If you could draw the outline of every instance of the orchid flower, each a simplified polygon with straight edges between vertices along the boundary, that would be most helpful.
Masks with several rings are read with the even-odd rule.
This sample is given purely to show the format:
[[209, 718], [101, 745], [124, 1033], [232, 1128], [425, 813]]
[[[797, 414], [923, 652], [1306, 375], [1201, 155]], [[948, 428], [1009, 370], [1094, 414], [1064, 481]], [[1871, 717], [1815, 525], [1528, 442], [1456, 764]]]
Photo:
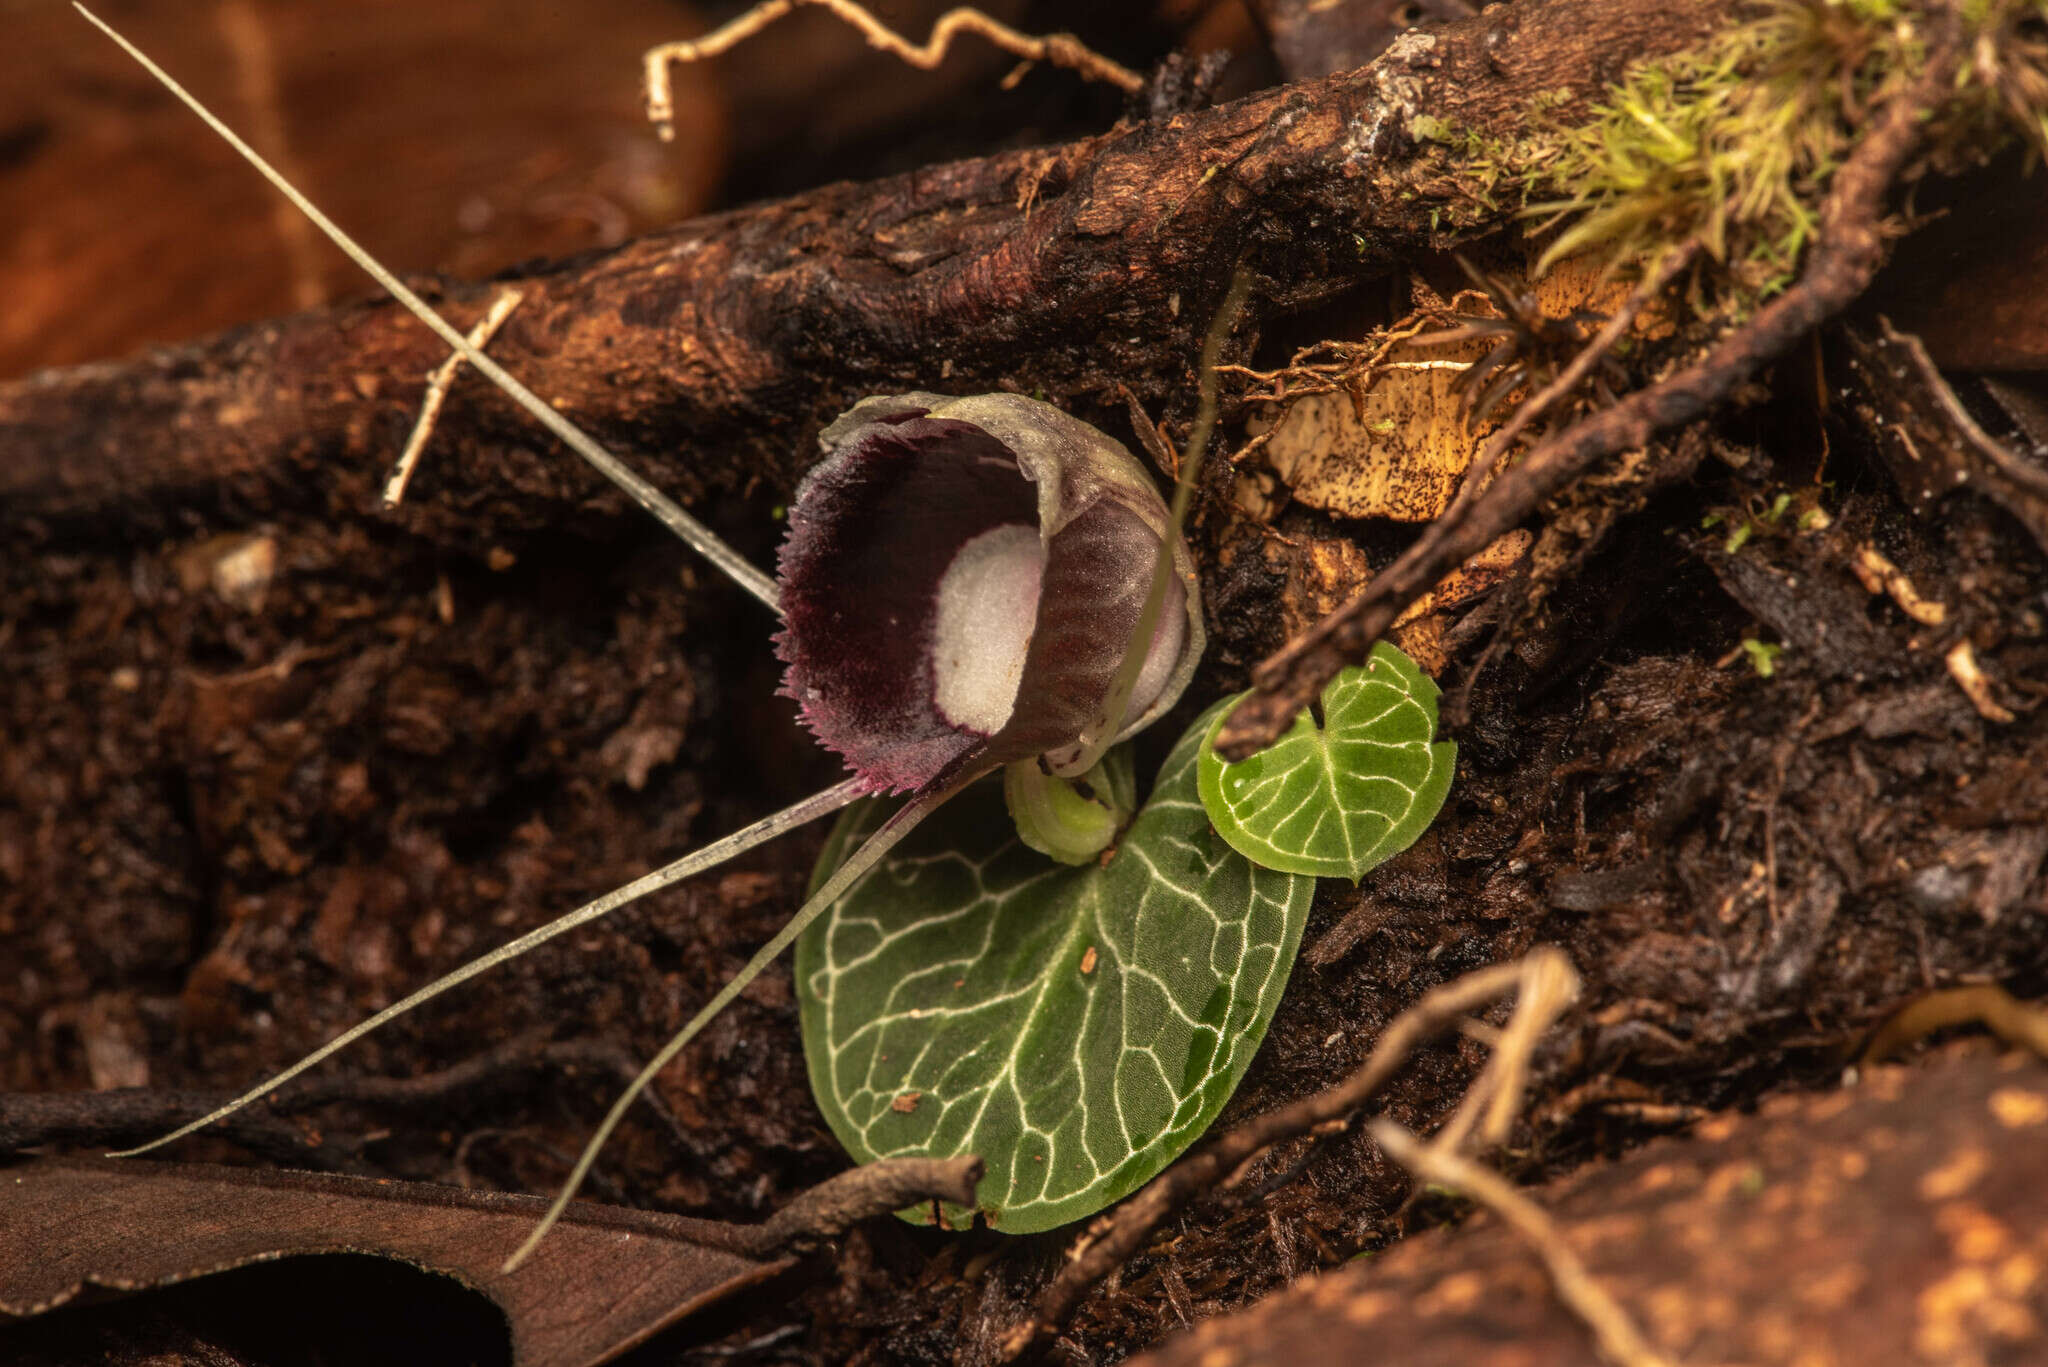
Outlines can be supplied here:
[[1178, 530], [1187, 501], [1187, 469], [1171, 512], [1140, 464], [1115, 440], [1046, 403], [1004, 393], [957, 398], [920, 393], [865, 399], [820, 434], [824, 458], [800, 484], [774, 583], [488, 358], [339, 229], [214, 115], [127, 41], [85, 13], [251, 163], [391, 294], [566, 443], [741, 586], [787, 617], [776, 647], [787, 668], [783, 687], [818, 740], [845, 758], [853, 777], [611, 892], [418, 989], [217, 1110], [123, 1156], [156, 1148], [231, 1114], [410, 1009], [545, 941], [873, 792], [908, 793], [907, 800], [646, 1066], [607, 1113], [551, 1207], [506, 1267], [522, 1262], [572, 1198], [599, 1150], [637, 1095], [753, 978], [929, 813], [970, 782], [1008, 764], [1015, 773], [1078, 774], [1094, 765], [1110, 742], [1136, 732], [1177, 702], [1198, 663], [1205, 637], [1192, 560]]

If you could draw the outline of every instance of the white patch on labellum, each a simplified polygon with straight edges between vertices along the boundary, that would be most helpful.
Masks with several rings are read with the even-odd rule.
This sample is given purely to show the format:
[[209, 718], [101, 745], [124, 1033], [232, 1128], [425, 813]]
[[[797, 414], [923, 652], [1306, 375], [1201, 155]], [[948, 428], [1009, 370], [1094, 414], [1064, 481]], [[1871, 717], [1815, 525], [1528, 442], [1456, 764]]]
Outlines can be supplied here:
[[950, 724], [989, 736], [1000, 730], [1012, 714], [1033, 633], [1046, 556], [1036, 527], [1011, 523], [982, 533], [962, 546], [940, 580], [932, 653], [936, 705]]

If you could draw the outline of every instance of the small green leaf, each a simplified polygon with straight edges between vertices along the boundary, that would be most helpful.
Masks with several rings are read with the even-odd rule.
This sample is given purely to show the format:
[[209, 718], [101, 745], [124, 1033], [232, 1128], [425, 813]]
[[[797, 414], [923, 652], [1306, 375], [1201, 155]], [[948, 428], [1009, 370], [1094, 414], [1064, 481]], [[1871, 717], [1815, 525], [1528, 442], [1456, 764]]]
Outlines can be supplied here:
[[1199, 792], [1212, 823], [1233, 848], [1264, 867], [1295, 873], [1356, 878], [1411, 845], [1438, 815], [1452, 780], [1457, 749], [1453, 742], [1432, 742], [1437, 720], [1438, 687], [1401, 650], [1380, 642], [1366, 664], [1341, 671], [1322, 693], [1322, 725], [1306, 711], [1274, 746], [1230, 765], [1213, 750], [1223, 715], [1219, 714], [1205, 735], [1199, 760]]
[[[1196, 796], [1195, 751], [1221, 704], [1191, 727], [1166, 762], [1151, 799], [1105, 861], [1069, 868], [1050, 863], [1015, 839], [998, 785], [984, 782], [959, 795], [799, 940], [795, 969], [812, 1090], [829, 1124], [854, 1158], [977, 1153], [987, 1165], [976, 1206], [995, 1228], [1020, 1233], [1049, 1229], [1086, 1216], [1141, 1186], [1205, 1130], [1239, 1082], [1280, 1000], [1298, 947], [1315, 881], [1253, 866], [1215, 836]], [[828, 840], [818, 867], [828, 871], [887, 812], [885, 803], [850, 807]], [[948, 1209], [947, 1223], [964, 1226], [975, 1212]]]

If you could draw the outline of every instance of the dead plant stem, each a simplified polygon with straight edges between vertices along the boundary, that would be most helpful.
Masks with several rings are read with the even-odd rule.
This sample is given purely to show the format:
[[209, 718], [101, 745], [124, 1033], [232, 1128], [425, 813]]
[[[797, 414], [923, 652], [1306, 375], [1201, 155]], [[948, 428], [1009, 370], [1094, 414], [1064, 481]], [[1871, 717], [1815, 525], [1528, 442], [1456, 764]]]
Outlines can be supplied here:
[[1029, 63], [1044, 62], [1076, 71], [1086, 78], [1112, 83], [1130, 95], [1143, 88], [1143, 76], [1092, 50], [1071, 34], [1027, 35], [972, 7], [958, 7], [939, 17], [923, 45], [911, 43], [853, 0], [766, 0], [703, 38], [669, 43], [648, 50], [643, 57], [647, 116], [664, 142], [673, 139], [673, 96], [669, 69], [672, 62], [692, 62], [718, 55], [734, 47], [805, 4], [821, 6], [859, 31], [869, 44], [920, 70], [934, 70], [944, 60], [956, 35], [970, 32]]
[[1226, 719], [1216, 747], [1227, 759], [1241, 759], [1277, 738], [1338, 670], [1364, 656], [1402, 612], [1463, 561], [1524, 520], [1600, 460], [1647, 443], [1656, 432], [1700, 419], [1764, 366], [1862, 293], [1884, 258], [1882, 219], [1890, 186], [1922, 145], [1926, 115], [1952, 94], [1961, 41], [1952, 31], [1934, 39], [1920, 75], [1877, 113], [1867, 134], [1840, 167], [1820, 214], [1820, 227], [1801, 278], [1715, 345], [1697, 363], [1541, 441], [1514, 467], [1462, 509], [1455, 505], [1356, 596], [1272, 656], [1254, 672], [1255, 690]]

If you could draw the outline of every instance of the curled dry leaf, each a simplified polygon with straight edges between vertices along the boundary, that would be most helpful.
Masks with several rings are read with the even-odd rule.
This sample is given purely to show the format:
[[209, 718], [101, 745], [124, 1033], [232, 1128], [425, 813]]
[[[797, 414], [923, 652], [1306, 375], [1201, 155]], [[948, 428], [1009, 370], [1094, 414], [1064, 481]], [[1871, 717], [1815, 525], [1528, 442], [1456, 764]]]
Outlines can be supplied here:
[[59, 1308], [89, 1288], [138, 1292], [265, 1261], [300, 1255], [348, 1253], [385, 1257], [448, 1276], [488, 1297], [507, 1318], [516, 1367], [584, 1367], [608, 1360], [703, 1307], [786, 1268], [783, 1251], [842, 1232], [854, 1222], [919, 1198], [967, 1196], [982, 1172], [977, 1161], [886, 1165], [842, 1175], [806, 1192], [762, 1225], [737, 1225], [581, 1202], [564, 1216], [529, 1268], [507, 1275], [500, 1266], [548, 1204], [542, 1198], [391, 1181], [189, 1164], [64, 1159], [0, 1167], [0, 1324]]
[[517, 1367], [576, 1367], [603, 1362], [696, 1310], [777, 1272], [785, 1262], [735, 1251], [730, 1245], [745, 1229], [660, 1213], [580, 1204], [562, 1221], [529, 1270], [508, 1277], [498, 1269], [547, 1204], [541, 1198], [306, 1173], [128, 1161], [44, 1160], [0, 1171], [0, 1316], [28, 1317], [63, 1306], [88, 1288], [136, 1292], [296, 1254], [352, 1253], [386, 1257], [448, 1276], [489, 1297], [507, 1317]]

